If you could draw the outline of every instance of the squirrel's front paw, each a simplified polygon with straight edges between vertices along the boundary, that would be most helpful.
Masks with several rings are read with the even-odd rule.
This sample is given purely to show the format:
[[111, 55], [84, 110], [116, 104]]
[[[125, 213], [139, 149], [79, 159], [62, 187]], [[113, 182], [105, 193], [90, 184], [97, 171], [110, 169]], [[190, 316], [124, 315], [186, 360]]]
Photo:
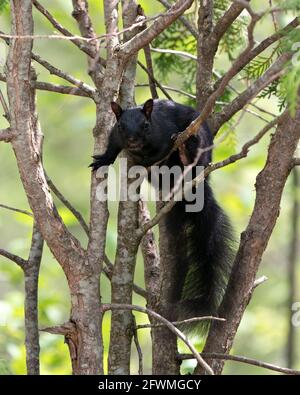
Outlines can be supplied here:
[[99, 169], [100, 167], [107, 166], [107, 160], [104, 156], [100, 155], [96, 155], [92, 156], [94, 159], [94, 161], [88, 166], [91, 167], [93, 172]]

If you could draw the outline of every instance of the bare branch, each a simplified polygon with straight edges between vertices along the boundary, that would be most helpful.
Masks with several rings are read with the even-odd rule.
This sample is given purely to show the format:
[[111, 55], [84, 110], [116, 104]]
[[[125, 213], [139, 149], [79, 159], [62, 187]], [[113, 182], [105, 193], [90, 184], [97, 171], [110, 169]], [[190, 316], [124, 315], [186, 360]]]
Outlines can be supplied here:
[[[245, 8], [245, 4], [244, 4], [237, 2], [233, 2], [229, 8], [224, 14], [218, 21], [215, 26], [211, 34], [211, 38], [215, 41], [215, 46], [216, 44], [217, 46], [221, 39], [228, 29], [238, 17]], [[249, 1], [251, 0], [246, 0]]]
[[[36, 0], [32, 0], [33, 3], [37, 10], [46, 17], [51, 24], [60, 32], [65, 36], [70, 37], [74, 37], [74, 35], [69, 31], [54, 18], [47, 9], [46, 9]], [[95, 57], [95, 52], [91, 47], [81, 40], [77, 38], [74, 38], [70, 41], [74, 44], [81, 50], [91, 57]]]
[[7, 143], [11, 142], [13, 135], [12, 137], [11, 129], [9, 128], [1, 130], [0, 131], [0, 141], [2, 141]]
[[1, 255], [6, 258], [14, 262], [23, 269], [25, 266], [27, 262], [27, 261], [22, 258], [7, 251], [3, 249], [0, 249], [0, 255]]
[[158, 80], [154, 78], [154, 77], [146, 67], [139, 61], [137, 63], [147, 74], [149, 78], [164, 94], [169, 100], [172, 100], [172, 98], [168, 93], [164, 87], [160, 84]]
[[[55, 75], [63, 79], [64, 79], [73, 85], [80, 89], [88, 96], [92, 98], [95, 98], [96, 94], [95, 93], [95, 89], [91, 87], [87, 84], [82, 81], [79, 80], [67, 73], [59, 69], [51, 64], [47, 61], [43, 59], [38, 55], [31, 52], [31, 56], [33, 60], [34, 60], [42, 66], [47, 70], [48, 70], [50, 74]], [[8, 46], [10, 41], [3, 32], [0, 31], [0, 37], [2, 37], [7, 44]], [[2, 81], [4, 81], [3, 77], [2, 75]], [[25, 41], [25, 39], [19, 39]], [[19, 37], [17, 36], [11, 36], [14, 37]]]
[[[204, 316], [202, 317], [195, 317], [188, 319], [185, 320], [172, 322], [173, 325], [176, 326], [184, 325], [196, 322], [207, 321], [213, 320], [222, 321], [226, 321], [222, 318], [210, 316]], [[165, 326], [165, 324], [154, 324], [156, 325], [149, 324], [145, 324], [143, 325], [139, 325], [138, 324], [137, 329], [143, 329], [147, 328], [160, 327]]]
[[[73, 263], [77, 264], [71, 269], [77, 271], [84, 259], [84, 251], [77, 239], [69, 233], [58, 214], [48, 189], [41, 161], [40, 148], [40, 137], [41, 133], [35, 111], [34, 101], [34, 92], [28, 83], [31, 79], [31, 60], [32, 40], [13, 39], [10, 44], [7, 65], [7, 87], [11, 113], [11, 128], [16, 135], [12, 142], [22, 182], [30, 205], [35, 215], [35, 219], [42, 234], [52, 252], [59, 262], [63, 263], [63, 267], [67, 271]], [[29, 0], [15, 1], [11, 7], [13, 32], [22, 35], [33, 35], [32, 4]]]
[[203, 359], [192, 344], [184, 334], [169, 321], [157, 313], [147, 308], [139, 306], [134, 305], [122, 304], [102, 304], [102, 313], [111, 310], [132, 310], [141, 312], [150, 315], [159, 321], [166, 325], [167, 328], [186, 344], [186, 345], [190, 350], [198, 362], [208, 374], [212, 375], [214, 374], [212, 370], [209, 366]]
[[[197, 40], [198, 38], [198, 33], [196, 29], [188, 20], [188, 19], [183, 16], [181, 16], [178, 18], [182, 23], [190, 32]], [[172, 5], [166, 0], [158, 0], [161, 4], [165, 6], [166, 9], [170, 9]]]
[[4, 116], [9, 123], [10, 119], [9, 110], [5, 99], [1, 89], [0, 90], [0, 100], [2, 107], [4, 111]]
[[143, 375], [143, 355], [142, 350], [140, 346], [138, 337], [136, 321], [135, 316], [134, 319], [134, 336], [133, 334], [134, 341], [137, 351], [138, 355], [139, 367], [139, 375]]
[[[89, 94], [85, 91], [80, 88], [69, 86], [65, 86], [52, 83], [45, 82], [39, 81], [37, 81], [33, 83], [34, 88], [40, 90], [46, 91], [63, 94], [78, 96], [83, 97], [90, 98], [92, 97], [92, 92]], [[96, 90], [94, 90], [94, 94], [93, 96], [96, 95]]]
[[88, 237], [89, 237], [89, 228], [81, 213], [71, 204], [59, 190], [48, 176], [46, 173], [46, 179], [49, 186], [52, 191], [61, 202], [65, 205], [78, 221], [79, 223], [82, 227]]
[[[225, 354], [217, 353], [208, 353], [204, 352], [200, 355], [205, 359], [217, 359], [227, 361], [233, 361], [248, 364], [259, 367], [278, 372], [290, 375], [299, 375], [300, 371], [281, 367], [268, 363], [254, 359], [242, 356], [229, 355]], [[194, 356], [189, 354], [181, 354], [177, 356], [181, 361], [194, 358]]]
[[93, 39], [89, 43], [89, 48], [92, 53], [95, 58], [99, 50], [99, 42], [96, 38], [96, 36], [89, 13], [88, 6], [88, 0], [72, 0], [73, 6], [73, 10], [72, 15], [76, 20], [78, 24], [81, 33], [83, 37]]
[[86, 43], [86, 45], [89, 50], [93, 54], [92, 58], [88, 56], [89, 73], [97, 87], [100, 87], [104, 71], [105, 60], [100, 57], [100, 40], [96, 36], [89, 13], [88, 4], [88, 0], [72, 0], [73, 6], [73, 10], [72, 15], [76, 20], [80, 31], [83, 37], [91, 40]]
[[[253, 138], [244, 144], [240, 152], [231, 156], [224, 160], [216, 163], [212, 163], [207, 166], [204, 171], [200, 174], [193, 180], [192, 187], [196, 187], [198, 185], [212, 172], [218, 169], [222, 168], [239, 160], [246, 157], [248, 154], [250, 147], [258, 143], [265, 134], [272, 128], [279, 123], [284, 116], [287, 114], [285, 113], [270, 122]], [[159, 223], [162, 218], [173, 208], [176, 203], [176, 201], [173, 196], [171, 200], [168, 201], [154, 217], [142, 225], [137, 231], [138, 236], [141, 237], [150, 229]]]
[[[239, 66], [236, 70], [236, 74], [238, 73], [256, 57], [259, 55], [266, 49], [286, 35], [293, 28], [297, 28], [295, 27], [299, 26], [300, 22], [299, 18], [296, 18], [281, 30], [275, 33], [269, 37], [264, 40], [258, 45], [249, 52], [243, 56], [240, 61]], [[214, 86], [214, 90], [218, 88], [224, 77], [222, 77], [218, 80], [217, 80]]]
[[[73, 95], [83, 97], [91, 97], [91, 95], [86, 93], [86, 92], [79, 88], [72, 86], [65, 86], [47, 82], [37, 81], [31, 81], [32, 86], [36, 89], [41, 90], [53, 92], [63, 94]], [[0, 81], [6, 82], [6, 78], [4, 74], [0, 73]], [[94, 90], [94, 94], [96, 94], [96, 90]], [[1, 141], [1, 136], [0, 139]]]
[[0, 208], [2, 208], [16, 212], [21, 213], [28, 216], [33, 217], [32, 213], [26, 210], [23, 210], [16, 208], [1, 204], [0, 203]]
[[32, 53], [32, 59], [34, 60], [48, 70], [50, 74], [55, 75], [67, 81], [83, 91], [91, 98], [95, 98], [95, 89], [84, 82], [79, 80], [78, 79], [63, 71], [54, 66], [47, 61], [43, 59], [38, 55]]
[[264, 283], [268, 280], [268, 277], [264, 276], [261, 276], [261, 277], [255, 280], [253, 286], [252, 290], [256, 289], [259, 286]]
[[119, 47], [118, 52], [120, 57], [127, 59], [133, 54], [150, 42], [167, 27], [175, 20], [187, 10], [192, 4], [194, 0], [178, 0], [166, 13], [161, 15], [158, 19], [153, 22], [153, 24], [124, 44]]
[[[282, 75], [284, 66], [291, 58], [293, 54], [291, 52], [287, 52], [282, 54], [264, 74], [254, 82], [243, 92], [229, 104], [223, 107], [221, 111], [212, 116], [209, 120], [210, 125], [213, 133], [217, 133], [221, 126], [231, 118], [235, 114], [240, 110], [254, 97], [268, 85], [273, 81], [277, 79]], [[224, 79], [219, 87], [216, 92], [217, 92], [224, 83], [225, 79]]]
[[300, 158], [295, 158], [292, 163], [292, 166], [300, 166]]
[[169, 49], [165, 49], [153, 47], [151, 47], [151, 51], [153, 52], [167, 54], [172, 54], [186, 58], [192, 60], [197, 61], [197, 56], [191, 54], [187, 52], [175, 50]]
[[[224, 160], [216, 163], [209, 164], [204, 171], [204, 177], [207, 177], [211, 172], [224, 167], [237, 161], [247, 156], [250, 148], [251, 147], [259, 142], [266, 133], [280, 122], [286, 115], [286, 112], [270, 122], [259, 132], [254, 137], [244, 144], [240, 152], [231, 156]], [[200, 178], [200, 174], [194, 181], [197, 185], [197, 180], [199, 176], [199, 182], [203, 178], [203, 174]]]

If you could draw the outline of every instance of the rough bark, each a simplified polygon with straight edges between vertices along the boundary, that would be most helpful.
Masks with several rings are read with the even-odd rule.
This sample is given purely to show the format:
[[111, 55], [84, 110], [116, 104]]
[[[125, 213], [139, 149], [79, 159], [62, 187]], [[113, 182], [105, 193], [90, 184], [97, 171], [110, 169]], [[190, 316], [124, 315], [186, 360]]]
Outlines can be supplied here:
[[[132, 304], [132, 298], [136, 258], [139, 241], [135, 235], [138, 224], [138, 202], [126, 201], [120, 201], [118, 215], [118, 236], [116, 258], [111, 279], [112, 303], [125, 303]], [[113, 310], [111, 320], [111, 329], [109, 355], [108, 366], [109, 374], [121, 374], [126, 375], [130, 374], [130, 367], [131, 345], [135, 327], [134, 318], [131, 311]], [[137, 60], [137, 55], [134, 55], [128, 62], [126, 66], [120, 87], [119, 98], [120, 105], [124, 109], [135, 106], [134, 92]], [[138, 15], [138, 7], [135, 0], [122, 0], [122, 11], [123, 27], [126, 29], [134, 23]], [[123, 38], [127, 41], [136, 35], [139, 29], [135, 29], [131, 32], [126, 32]], [[127, 174], [123, 174], [129, 184], [133, 181], [127, 178]], [[130, 160], [127, 165], [130, 167]]]
[[[158, 303], [156, 304], [157, 312], [168, 320], [173, 321], [175, 318], [170, 308], [170, 295], [169, 293], [172, 288], [171, 285], [176, 277], [175, 273], [176, 263], [176, 257], [174, 253], [174, 246], [177, 242], [175, 236], [170, 234], [166, 226], [166, 220], [164, 216], [159, 223], [159, 244], [160, 266], [160, 297]], [[167, 374], [175, 375], [180, 374], [180, 362], [177, 358], [178, 351], [177, 348], [177, 337], [165, 327], [160, 327], [158, 328], [153, 328], [152, 335], [153, 346], [152, 350], [153, 354], [152, 357], [153, 361], [152, 372], [154, 375]], [[158, 204], [159, 210], [161, 207], [161, 203]]]
[[[41, 160], [40, 149], [40, 133], [38, 120], [35, 111], [31, 83], [31, 58], [32, 40], [28, 38], [24, 39], [15, 39], [11, 40], [7, 63], [7, 85], [13, 135], [12, 144], [16, 157], [21, 178], [29, 203], [34, 215], [38, 228], [53, 254], [62, 267], [66, 275], [71, 292], [72, 308], [70, 320], [73, 324], [76, 341], [72, 342], [70, 349], [73, 362], [74, 373], [83, 374], [100, 373], [102, 369], [102, 346], [100, 313], [99, 286], [100, 269], [93, 266], [91, 260], [87, 266], [85, 253], [77, 239], [72, 236], [62, 221], [53, 202], [47, 183]], [[12, 33], [27, 36], [33, 35], [32, 4], [30, 0], [11, 0], [12, 24]], [[69, 335], [65, 330], [66, 338], [70, 346]], [[91, 295], [91, 289], [96, 291]]]
[[31, 246], [28, 261], [22, 267], [24, 273], [25, 287], [25, 304], [24, 308], [25, 314], [25, 336], [26, 358], [27, 374], [32, 375], [39, 375], [40, 371], [39, 352], [40, 352], [39, 339], [38, 316], [38, 286], [39, 272], [43, 249], [43, 238], [36, 225], [34, 225], [33, 229]]
[[213, 24], [212, 20], [213, 14], [213, 0], [201, 0], [199, 8], [198, 25], [199, 36], [197, 44], [197, 67], [196, 88], [197, 106], [198, 110], [201, 110], [206, 102], [208, 97], [212, 92], [212, 83], [213, 69], [214, 57], [216, 50], [216, 44], [210, 39], [213, 28]]

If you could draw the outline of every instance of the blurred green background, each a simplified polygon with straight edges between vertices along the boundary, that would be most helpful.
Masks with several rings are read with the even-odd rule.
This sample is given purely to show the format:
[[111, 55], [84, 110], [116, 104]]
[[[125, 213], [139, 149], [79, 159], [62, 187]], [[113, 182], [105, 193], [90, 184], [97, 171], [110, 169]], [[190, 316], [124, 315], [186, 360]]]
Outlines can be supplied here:
[[[259, 359], [286, 367], [286, 352], [289, 306], [287, 300], [289, 286], [287, 272], [287, 265], [291, 232], [292, 187], [289, 179], [283, 195], [280, 216], [268, 247], [264, 255], [259, 275], [266, 275], [269, 280], [257, 289], [245, 314], [233, 347], [232, 353]], [[87, 167], [92, 153], [92, 130], [95, 120], [95, 105], [88, 99], [38, 91], [37, 104], [44, 137], [44, 164], [47, 172], [57, 186], [88, 221], [90, 173]], [[16, 265], [0, 256], [0, 374], [26, 374], [23, 317], [23, 274]], [[219, 201], [229, 215], [236, 231], [237, 239], [249, 220], [255, 197], [255, 177], [264, 164], [269, 137], [267, 136], [253, 149], [245, 160], [212, 174], [212, 183]], [[65, 277], [60, 267], [46, 246], [42, 262], [39, 292], [39, 327], [57, 325], [68, 319], [70, 304]], [[34, 51], [53, 64], [90, 84], [90, 80], [86, 72], [86, 60], [84, 54], [69, 42], [62, 40], [35, 40]], [[30, 244], [32, 221], [28, 216], [0, 209], [0, 247], [26, 258]], [[19, 178], [13, 152], [10, 145], [2, 143], [0, 147], [1, 166], [0, 171], [0, 203], [24, 209], [30, 209]], [[67, 347], [60, 336], [41, 333], [41, 374], [70, 374], [71, 370]], [[265, 124], [250, 114], [245, 114], [237, 128], [215, 150], [214, 159], [219, 160], [238, 150], [240, 146]], [[52, 0], [40, 2], [63, 24], [74, 33], [79, 33], [76, 24], [71, 16], [71, 1]], [[107, 254], [113, 261], [117, 237], [116, 232], [117, 204], [111, 203], [107, 239]], [[84, 233], [73, 216], [60, 202], [56, 201], [60, 213], [71, 232], [86, 246], [87, 241]], [[224, 374], [272, 374], [267, 370], [227, 361]], [[150, 373], [151, 364], [151, 345], [148, 328], [139, 331], [140, 342], [144, 352], [145, 373]], [[104, 26], [102, 2], [90, 0], [90, 10], [96, 30], [99, 34], [103, 33]], [[53, 34], [53, 27], [34, 9], [35, 33]], [[162, 9], [158, 1], [139, 1], [148, 15], [157, 14]], [[270, 21], [266, 20], [258, 25], [257, 36], [260, 40], [273, 30]], [[44, 69], [36, 65], [39, 80], [66, 84], [57, 78], [49, 75]], [[136, 100], [139, 104], [151, 96], [148, 88], [136, 88]], [[276, 99], [265, 99], [258, 102], [271, 112], [278, 113]], [[109, 314], [106, 313], [103, 326], [106, 357], [108, 348], [109, 332]], [[1, 29], [9, 33], [9, 8], [0, 15]], [[102, 293], [104, 302], [110, 302], [110, 287], [107, 279], [102, 278]], [[136, 273], [136, 283], [143, 286], [143, 266], [139, 256]], [[217, 58], [217, 66], [225, 70], [229, 64], [225, 54]], [[178, 78], [175, 73], [168, 78], [167, 85], [179, 87]], [[137, 373], [138, 367], [136, 351], [133, 346], [132, 373]], [[6, 47], [0, 43], [1, 72], [5, 61]], [[137, 83], [147, 83], [147, 76], [138, 68]], [[147, 317], [142, 314], [136, 314], [138, 323], [146, 323]], [[187, 102], [183, 96], [171, 93], [174, 100]], [[193, 362], [184, 362], [182, 371], [188, 371]], [[8, 127], [5, 118], [0, 118], [0, 128]], [[135, 295], [133, 303], [144, 304], [143, 300]], [[300, 355], [298, 350], [297, 363], [294, 367], [300, 369]], [[296, 330], [298, 344], [300, 344], [300, 327]], [[5, 93], [5, 85], [1, 82], [1, 90]], [[259, 7], [261, 2], [255, 1], [255, 5]], [[145, 61], [141, 52], [140, 60]], [[300, 274], [298, 265], [298, 284]]]

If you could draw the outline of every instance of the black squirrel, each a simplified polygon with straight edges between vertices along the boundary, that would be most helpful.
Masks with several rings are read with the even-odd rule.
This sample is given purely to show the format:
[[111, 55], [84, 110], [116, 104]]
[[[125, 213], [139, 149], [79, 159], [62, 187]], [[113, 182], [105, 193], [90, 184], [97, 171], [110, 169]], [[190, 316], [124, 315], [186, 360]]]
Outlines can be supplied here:
[[[176, 306], [172, 319], [184, 319], [204, 315], [217, 315], [219, 305], [223, 296], [231, 269], [232, 253], [232, 231], [228, 218], [215, 200], [209, 181], [205, 178], [204, 185], [204, 205], [202, 210], [198, 212], [187, 212], [185, 208], [185, 201], [178, 201], [167, 215], [166, 220], [169, 232], [176, 232], [174, 247], [177, 259], [176, 277], [172, 285], [170, 304]], [[124, 111], [117, 103], [112, 102], [111, 107], [116, 116], [117, 121], [111, 132], [106, 152], [102, 155], [94, 155], [94, 162], [90, 165], [94, 171], [103, 166], [112, 164], [123, 149], [132, 157], [135, 164], [148, 167], [162, 160], [161, 165], [174, 166], [183, 165], [182, 155], [177, 150], [171, 153], [174, 142], [174, 137], [187, 128], [191, 122], [198, 117], [199, 113], [190, 107], [168, 100], [154, 100], [150, 99], [142, 106], [135, 107]], [[198, 154], [200, 148], [212, 147], [213, 137], [207, 125], [203, 124], [197, 135], [191, 136], [185, 143], [185, 158], [189, 163], [193, 163]], [[212, 160], [211, 149], [203, 150], [197, 164], [206, 167]]]

